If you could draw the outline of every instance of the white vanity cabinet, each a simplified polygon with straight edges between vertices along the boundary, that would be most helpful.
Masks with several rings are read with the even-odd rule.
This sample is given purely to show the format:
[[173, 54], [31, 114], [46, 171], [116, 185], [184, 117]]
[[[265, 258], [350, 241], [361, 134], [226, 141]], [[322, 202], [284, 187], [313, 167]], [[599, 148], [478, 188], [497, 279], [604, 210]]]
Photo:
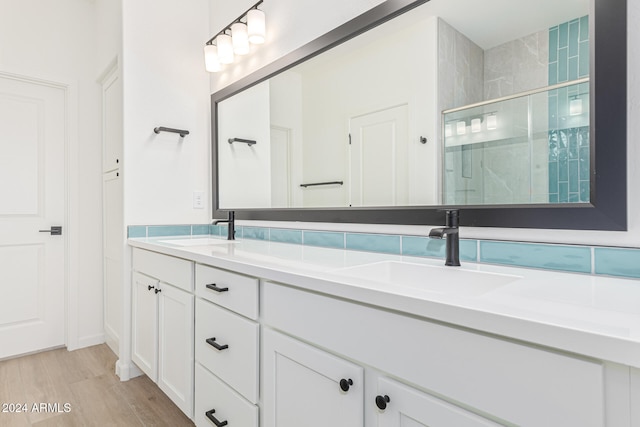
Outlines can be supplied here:
[[[383, 377], [378, 379], [376, 387], [365, 388], [364, 405], [372, 409], [365, 414], [365, 425], [396, 426], [404, 416], [412, 426], [427, 425], [431, 427], [513, 425], [539, 427], [602, 427], [606, 426], [604, 366], [599, 362], [545, 350], [380, 309], [265, 281], [262, 285], [261, 315], [265, 325], [353, 361], [358, 364], [410, 384], [410, 386]], [[301, 406], [299, 400], [312, 391], [301, 380], [294, 395], [272, 396], [280, 391], [270, 372], [273, 366], [265, 366], [264, 411], [269, 415], [289, 406], [285, 399], [291, 399], [291, 406]], [[378, 396], [390, 396], [385, 410], [381, 411], [372, 404]], [[265, 326], [264, 339], [265, 360], [269, 361], [272, 345]], [[429, 406], [438, 410], [427, 413], [422, 408]], [[298, 363], [295, 357], [283, 358]]]
[[193, 416], [194, 311], [193, 280], [193, 262], [139, 249], [134, 249], [133, 254], [132, 325], [132, 361], [169, 396], [174, 403], [189, 417]]
[[264, 383], [264, 408], [263, 427], [323, 427], [327, 426], [342, 427], [362, 426], [364, 418], [363, 400], [364, 392], [364, 376], [362, 367], [289, 337], [266, 328], [263, 333], [263, 361], [262, 368]]
[[258, 427], [259, 381], [259, 354], [258, 291], [258, 279], [248, 276], [196, 263], [195, 271], [196, 293], [195, 348], [196, 371], [195, 382], [195, 422], [197, 426], [228, 426]]

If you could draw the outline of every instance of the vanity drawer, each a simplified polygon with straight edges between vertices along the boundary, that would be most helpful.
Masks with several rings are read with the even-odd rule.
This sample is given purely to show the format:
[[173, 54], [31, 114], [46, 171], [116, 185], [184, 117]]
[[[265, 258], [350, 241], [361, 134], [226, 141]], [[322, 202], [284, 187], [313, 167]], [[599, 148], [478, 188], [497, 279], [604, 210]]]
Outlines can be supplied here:
[[132, 254], [132, 262], [133, 270], [143, 273], [148, 276], [158, 279], [163, 282], [173, 285], [189, 292], [193, 292], [193, 262], [187, 260], [161, 254], [145, 250], [134, 248]]
[[[196, 303], [195, 352], [196, 360], [236, 390], [251, 402], [257, 403], [258, 399], [259, 329], [258, 324], [202, 299], [198, 299]], [[217, 350], [216, 345], [223, 348]]]
[[208, 266], [196, 264], [196, 292], [197, 296], [208, 300], [254, 320], [258, 319], [258, 279]]
[[216, 410], [212, 415], [222, 424], [225, 420], [229, 426], [258, 427], [258, 407], [250, 403], [204, 368], [200, 364], [196, 363], [195, 368], [195, 424], [199, 427], [210, 427], [216, 425], [206, 415], [207, 411]]

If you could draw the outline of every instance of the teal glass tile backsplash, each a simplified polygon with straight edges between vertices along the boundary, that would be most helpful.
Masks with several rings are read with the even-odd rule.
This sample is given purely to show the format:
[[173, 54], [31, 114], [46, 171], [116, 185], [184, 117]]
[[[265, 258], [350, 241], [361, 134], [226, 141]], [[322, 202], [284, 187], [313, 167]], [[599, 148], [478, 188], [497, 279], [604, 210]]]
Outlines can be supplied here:
[[[460, 239], [460, 261], [499, 264], [517, 267], [528, 267], [559, 271], [599, 274], [640, 279], [640, 248], [618, 248], [503, 241], [488, 241], [469, 239]], [[425, 236], [411, 236], [290, 229], [241, 226], [236, 226], [236, 238], [240, 239], [244, 238], [304, 245], [411, 256], [438, 258], [445, 259], [445, 240], [430, 239]], [[226, 236], [227, 225], [193, 224], [195, 225], [173, 225], [127, 226], [128, 238], [202, 235]]]
[[587, 247], [538, 244], [510, 242], [480, 241], [480, 261], [488, 263], [548, 269], [553, 270], [586, 273], [591, 273], [591, 250]]
[[191, 235], [191, 225], [164, 225], [160, 226], [147, 226], [147, 237], [152, 237], [175, 236], [180, 236]]
[[147, 227], [145, 226], [129, 226], [127, 230], [127, 234], [129, 238], [142, 238], [146, 237]]
[[[445, 251], [446, 243], [446, 239], [431, 239], [427, 237], [411, 236], [402, 236], [402, 255], [432, 257], [446, 259]], [[460, 242], [460, 261], [477, 262], [477, 241], [462, 239]]]
[[308, 231], [303, 231], [303, 241], [304, 245], [317, 246], [321, 247], [338, 248], [343, 249], [345, 245], [344, 239], [345, 241], [344, 233], [336, 232]]
[[285, 243], [302, 244], [302, 230], [282, 229], [270, 229], [270, 236], [269, 240], [279, 242]]
[[358, 250], [396, 254], [401, 254], [400, 236], [394, 235], [370, 234], [358, 234], [346, 233], [346, 249]]
[[595, 266], [595, 274], [602, 274], [636, 278], [640, 278], [640, 249], [610, 248], [594, 248]]

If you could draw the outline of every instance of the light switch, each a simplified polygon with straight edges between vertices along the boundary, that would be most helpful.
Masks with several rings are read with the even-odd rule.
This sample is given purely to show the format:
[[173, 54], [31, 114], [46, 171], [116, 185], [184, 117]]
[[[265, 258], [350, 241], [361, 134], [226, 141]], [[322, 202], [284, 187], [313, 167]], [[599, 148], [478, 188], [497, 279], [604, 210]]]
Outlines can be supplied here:
[[196, 209], [203, 209], [204, 207], [204, 192], [202, 191], [194, 191], [193, 194], [193, 208]]

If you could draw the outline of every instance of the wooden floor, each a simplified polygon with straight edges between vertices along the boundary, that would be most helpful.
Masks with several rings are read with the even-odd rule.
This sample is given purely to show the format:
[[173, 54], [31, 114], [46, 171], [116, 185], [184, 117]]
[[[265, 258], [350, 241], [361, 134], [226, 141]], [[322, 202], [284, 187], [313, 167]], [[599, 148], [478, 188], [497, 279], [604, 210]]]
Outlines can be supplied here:
[[[69, 352], [65, 349], [54, 350], [0, 362], [0, 427], [29, 426], [45, 427], [90, 426], [194, 426], [191, 422], [146, 375], [122, 383], [114, 373], [116, 356], [105, 344]], [[27, 412], [15, 412], [18, 406]]]

